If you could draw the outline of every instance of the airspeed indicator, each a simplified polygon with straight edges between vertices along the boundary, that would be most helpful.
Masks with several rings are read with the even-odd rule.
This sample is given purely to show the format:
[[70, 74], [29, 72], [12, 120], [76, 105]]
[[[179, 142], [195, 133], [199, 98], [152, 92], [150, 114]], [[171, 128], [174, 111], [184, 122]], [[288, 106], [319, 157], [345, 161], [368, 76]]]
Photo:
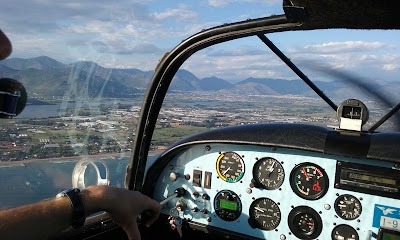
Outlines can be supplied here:
[[245, 171], [245, 167], [243, 159], [236, 153], [234, 152], [225, 152], [227, 153], [222, 153], [218, 158], [216, 162], [216, 169], [217, 173], [221, 179], [227, 182], [232, 182], [232, 183], [240, 181], [240, 180], [243, 176]]

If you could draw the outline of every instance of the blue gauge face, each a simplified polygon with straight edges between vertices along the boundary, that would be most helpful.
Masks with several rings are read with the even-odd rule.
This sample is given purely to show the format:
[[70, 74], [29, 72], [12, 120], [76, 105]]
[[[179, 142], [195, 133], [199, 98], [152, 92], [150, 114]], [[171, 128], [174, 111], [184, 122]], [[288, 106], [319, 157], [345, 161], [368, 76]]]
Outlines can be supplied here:
[[223, 190], [219, 192], [218, 192], [214, 200], [214, 208], [217, 215], [219, 217], [223, 220], [228, 221], [234, 221], [238, 219], [241, 214], [242, 210], [242, 204], [240, 199], [238, 195], [232, 191], [230, 190]]

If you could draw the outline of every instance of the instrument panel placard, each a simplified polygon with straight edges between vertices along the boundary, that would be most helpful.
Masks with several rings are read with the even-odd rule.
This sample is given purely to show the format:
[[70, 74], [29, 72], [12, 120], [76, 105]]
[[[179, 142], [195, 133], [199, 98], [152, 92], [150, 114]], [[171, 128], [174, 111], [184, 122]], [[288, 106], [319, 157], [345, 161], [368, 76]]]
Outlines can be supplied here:
[[400, 231], [400, 208], [398, 208], [390, 206], [375, 204], [374, 210], [373, 223], [373, 227], [379, 228], [383, 228], [393, 230]]

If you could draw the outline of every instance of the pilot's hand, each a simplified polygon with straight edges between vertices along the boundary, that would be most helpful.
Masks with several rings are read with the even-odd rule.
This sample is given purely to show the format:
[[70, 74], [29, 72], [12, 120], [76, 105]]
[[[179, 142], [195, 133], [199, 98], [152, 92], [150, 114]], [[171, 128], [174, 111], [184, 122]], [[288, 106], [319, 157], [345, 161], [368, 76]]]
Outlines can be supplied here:
[[157, 202], [137, 191], [132, 191], [115, 187], [105, 186], [93, 186], [82, 191], [83, 195], [82, 200], [89, 214], [99, 211], [105, 211], [109, 213], [112, 219], [122, 227], [130, 240], [140, 240], [141, 238], [138, 228], [137, 217], [145, 210], [149, 210], [154, 213], [144, 224], [148, 226], [152, 225], [157, 219], [160, 213], [161, 205]]

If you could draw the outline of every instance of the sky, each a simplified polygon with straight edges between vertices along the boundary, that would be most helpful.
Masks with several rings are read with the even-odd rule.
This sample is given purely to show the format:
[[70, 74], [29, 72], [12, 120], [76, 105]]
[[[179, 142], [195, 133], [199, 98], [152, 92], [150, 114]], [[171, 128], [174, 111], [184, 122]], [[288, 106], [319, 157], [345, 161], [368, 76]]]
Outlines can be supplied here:
[[[105, 67], [118, 68], [136, 68], [142, 70], [154, 70], [159, 60], [168, 51], [172, 49], [183, 40], [204, 29], [227, 23], [283, 13], [281, 0], [198, 0], [194, 1], [174, 0], [78, 0], [14, 0], [1, 3], [0, 12], [0, 28], [12, 39], [14, 52], [11, 57], [28, 58], [46, 55], [63, 63], [85, 60], [93, 61]], [[322, 80], [329, 80], [330, 76], [324, 76], [312, 70], [313, 66], [327, 67], [339, 71], [348, 71], [366, 78], [372, 78], [383, 81], [396, 81], [400, 72], [399, 31], [324, 30], [320, 31], [277, 33], [268, 36], [290, 59], [304, 69], [307, 75]], [[201, 78], [215, 76], [228, 80], [236, 81], [251, 77], [293, 79], [298, 78], [269, 50], [256, 36], [221, 44], [200, 51], [181, 66]]]

